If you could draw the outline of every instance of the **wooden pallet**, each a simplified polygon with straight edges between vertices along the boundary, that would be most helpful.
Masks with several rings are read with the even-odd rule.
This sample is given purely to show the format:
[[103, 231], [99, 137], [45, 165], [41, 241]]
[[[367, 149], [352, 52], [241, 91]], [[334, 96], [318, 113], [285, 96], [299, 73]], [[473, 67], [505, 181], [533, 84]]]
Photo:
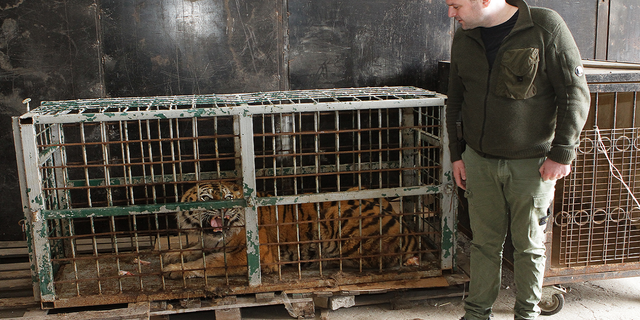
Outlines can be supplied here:
[[8, 263], [0, 263], [0, 293], [8, 293], [8, 297], [0, 297], [0, 318], [17, 320], [96, 319], [122, 320], [127, 319], [148, 319], [157, 320], [168, 319], [172, 314], [198, 312], [215, 312], [215, 320], [241, 320], [241, 309], [247, 308], [282, 305], [292, 318], [315, 318], [316, 306], [324, 313], [341, 308], [377, 304], [389, 303], [396, 309], [410, 301], [458, 296], [465, 295], [464, 284], [469, 281], [465, 274], [452, 274], [412, 281], [392, 281], [362, 285], [350, 285], [333, 288], [324, 288], [320, 291], [310, 292], [303, 290], [285, 293], [279, 292], [258, 293], [254, 295], [232, 296], [215, 299], [204, 298], [184, 300], [142, 302], [121, 305], [49, 310], [42, 310], [39, 303], [34, 298], [26, 241], [5, 241], [0, 243], [0, 260]]
[[33, 293], [33, 288], [27, 245], [26, 241], [0, 241], [0, 310], [14, 308], [25, 308], [39, 305], [34, 298]]

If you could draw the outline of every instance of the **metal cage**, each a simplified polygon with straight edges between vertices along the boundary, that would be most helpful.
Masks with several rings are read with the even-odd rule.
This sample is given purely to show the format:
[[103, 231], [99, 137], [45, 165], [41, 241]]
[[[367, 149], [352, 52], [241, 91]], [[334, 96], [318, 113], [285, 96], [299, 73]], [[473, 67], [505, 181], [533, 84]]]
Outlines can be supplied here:
[[556, 194], [555, 219], [548, 241], [548, 261], [544, 284], [559, 284], [598, 279], [616, 278], [640, 275], [640, 204], [637, 199], [640, 194], [640, 173], [637, 168], [640, 146], [638, 102], [638, 93], [640, 89], [640, 75], [637, 65], [585, 61], [587, 79], [591, 93], [591, 109], [584, 129], [581, 134], [577, 155], [571, 174], [558, 182]]
[[[80, 100], [47, 102], [13, 121], [35, 289], [45, 307], [64, 307], [297, 290], [301, 291], [345, 285], [378, 283], [391, 280], [413, 280], [435, 277], [454, 267], [456, 202], [452, 200], [453, 185], [448, 154], [443, 95], [412, 87], [383, 87], [238, 94]], [[246, 263], [240, 266], [229, 258], [233, 243], [221, 241], [223, 248], [205, 248], [197, 252], [204, 262], [200, 268], [208, 273], [207, 256], [218, 255], [223, 262], [218, 274], [192, 278], [182, 269], [179, 277], [168, 277], [163, 259], [167, 253], [177, 253], [182, 257], [192, 250], [188, 244], [201, 242], [212, 227], [203, 224], [191, 231], [177, 227], [176, 213], [189, 210], [214, 210], [243, 208], [245, 221], [241, 228], [246, 244]], [[324, 217], [325, 208], [353, 203], [390, 204], [393, 220], [400, 226], [397, 234], [383, 234], [383, 214], [363, 218], [361, 211], [348, 217], [344, 212], [331, 219]], [[185, 191], [195, 185], [222, 181], [242, 186], [243, 198], [216, 201], [180, 202]], [[297, 218], [304, 205], [313, 207], [316, 218], [310, 221], [275, 219], [267, 223], [261, 218], [265, 211], [291, 210]], [[409, 237], [417, 242], [410, 252], [394, 252], [385, 247], [384, 239]], [[301, 228], [315, 228], [322, 223], [331, 224], [337, 233], [332, 238], [320, 235], [305, 236]], [[294, 231], [294, 238], [266, 239], [261, 232], [270, 229]], [[349, 241], [374, 243], [368, 252], [346, 253]], [[347, 219], [359, 219], [360, 230], [345, 236], [340, 228]], [[284, 249], [307, 250], [313, 245], [313, 255], [282, 259]], [[276, 250], [278, 259], [265, 266], [260, 258], [267, 250]], [[328, 257], [320, 253], [338, 245], [340, 255]], [[396, 263], [363, 263], [367, 261], [381, 261], [390, 255]], [[403, 263], [403, 255], [414, 255], [417, 263]]]

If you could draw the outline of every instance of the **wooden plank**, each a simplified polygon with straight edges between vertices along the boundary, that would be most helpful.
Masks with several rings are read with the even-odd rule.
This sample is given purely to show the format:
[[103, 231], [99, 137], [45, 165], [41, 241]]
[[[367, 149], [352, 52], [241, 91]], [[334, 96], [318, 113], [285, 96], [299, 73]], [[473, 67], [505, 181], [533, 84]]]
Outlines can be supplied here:
[[0, 241], [0, 249], [9, 248], [26, 248], [27, 246], [27, 242], [25, 241]]
[[0, 281], [0, 291], [5, 290], [18, 290], [31, 289], [32, 287], [32, 282], [30, 276], [29, 279], [18, 279], [4, 280]]
[[30, 263], [28, 262], [22, 262], [20, 263], [16, 263], [0, 264], [0, 272], [6, 271], [25, 270], [30, 270]]
[[95, 319], [108, 320], [142, 319], [149, 319], [149, 302], [140, 302], [142, 303], [129, 304], [128, 308], [94, 311], [87, 311], [70, 313], [50, 314], [37, 314], [28, 318], [24, 318], [24, 320], [56, 320], [60, 319], [71, 320], [91, 320]]
[[15, 270], [13, 271], [6, 271], [0, 272], [0, 280], [13, 279], [17, 279], [26, 278], [31, 279], [31, 270]]
[[24, 257], [28, 256], [28, 250], [25, 246], [24, 248], [8, 248], [0, 249], [0, 258], [9, 258], [20, 257]]
[[39, 302], [35, 301], [34, 297], [30, 296], [28, 297], [5, 298], [0, 298], [0, 309], [9, 309], [29, 307], [32, 306], [39, 305]]
[[241, 315], [240, 308], [232, 308], [228, 309], [219, 309], [215, 310], [215, 319], [218, 320], [241, 320]]

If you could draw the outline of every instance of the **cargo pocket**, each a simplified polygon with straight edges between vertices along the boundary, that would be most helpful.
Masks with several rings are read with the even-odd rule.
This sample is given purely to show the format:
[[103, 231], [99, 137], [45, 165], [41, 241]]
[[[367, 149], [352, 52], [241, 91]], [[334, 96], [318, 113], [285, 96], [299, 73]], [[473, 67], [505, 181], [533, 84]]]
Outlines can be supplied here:
[[524, 48], [522, 49], [514, 49], [506, 51], [503, 56], [499, 69], [498, 79], [495, 91], [497, 96], [513, 99], [527, 99], [536, 95], [537, 91], [534, 82], [537, 72], [539, 61], [539, 52], [538, 48]]
[[533, 196], [533, 206], [531, 214], [531, 222], [533, 225], [530, 229], [530, 237], [533, 239], [540, 236], [540, 232], [543, 233], [547, 226], [546, 224], [553, 219], [550, 217], [551, 213], [549, 209], [553, 198], [552, 195], [542, 195], [538, 196]]

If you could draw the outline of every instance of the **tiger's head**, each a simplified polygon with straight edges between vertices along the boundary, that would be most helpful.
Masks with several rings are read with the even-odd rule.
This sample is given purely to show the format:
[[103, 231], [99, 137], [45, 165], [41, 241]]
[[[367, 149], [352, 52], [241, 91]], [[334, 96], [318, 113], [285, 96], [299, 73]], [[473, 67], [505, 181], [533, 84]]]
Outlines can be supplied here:
[[[181, 229], [204, 228], [206, 232], [220, 235], [224, 232], [226, 236], [236, 232], [238, 228], [229, 228], [237, 226], [244, 226], [245, 222], [243, 208], [222, 208], [220, 209], [195, 209], [186, 211], [182, 211], [177, 215], [178, 224]], [[243, 192], [241, 187], [235, 183], [221, 182], [213, 182], [215, 183], [199, 184], [186, 191], [181, 198], [181, 202], [189, 202], [243, 199]]]

